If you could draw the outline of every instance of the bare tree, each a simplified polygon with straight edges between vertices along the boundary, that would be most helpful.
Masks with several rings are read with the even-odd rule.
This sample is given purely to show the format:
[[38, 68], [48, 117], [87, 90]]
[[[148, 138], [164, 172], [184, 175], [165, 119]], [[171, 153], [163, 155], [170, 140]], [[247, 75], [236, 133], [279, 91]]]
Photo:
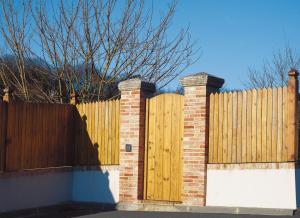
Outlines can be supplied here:
[[291, 68], [296, 69], [300, 69], [300, 55], [295, 52], [290, 46], [286, 46], [284, 50], [280, 50], [276, 53], [273, 54], [272, 60], [265, 61], [261, 70], [258, 70], [253, 68], [249, 68], [248, 75], [248, 80], [245, 85], [250, 88], [255, 88], [274, 87], [283, 86], [287, 85], [288, 77], [287, 73]]
[[[122, 1], [110, 0], [98, 0], [50, 1], [42, 0], [32, 3], [26, 1], [16, 6], [13, 0], [2, 0], [2, 9], [3, 13], [0, 17], [6, 24], [0, 28], [5, 42], [5, 46], [10, 49], [12, 54], [15, 58], [19, 76], [14, 83], [4, 80], [7, 71], [2, 71], [1, 75], [2, 84], [10, 83], [16, 86], [25, 100], [34, 101], [67, 102], [71, 92], [78, 92], [79, 100], [84, 102], [118, 97], [117, 82], [138, 76], [144, 79], [157, 83], [160, 88], [164, 87], [180, 74], [197, 59], [198, 50], [191, 39], [188, 28], [183, 29], [177, 34], [169, 33], [170, 24], [175, 12], [176, 6], [175, 1], [170, 5], [166, 13], [157, 19], [157, 13], [154, 8], [147, 8], [143, 1], [133, 0]], [[27, 81], [23, 84], [24, 77], [30, 76], [26, 71], [24, 67], [26, 60], [42, 60], [46, 67], [36, 67], [35, 71], [36, 75], [48, 75], [53, 81], [50, 89], [42, 83], [36, 82], [35, 89], [41, 92], [38, 98], [27, 87], [32, 84]], [[23, 22], [15, 22], [14, 19], [18, 19]], [[15, 34], [23, 36], [14, 38]], [[34, 19], [28, 19], [29, 14]], [[24, 13], [19, 13], [20, 9]]]

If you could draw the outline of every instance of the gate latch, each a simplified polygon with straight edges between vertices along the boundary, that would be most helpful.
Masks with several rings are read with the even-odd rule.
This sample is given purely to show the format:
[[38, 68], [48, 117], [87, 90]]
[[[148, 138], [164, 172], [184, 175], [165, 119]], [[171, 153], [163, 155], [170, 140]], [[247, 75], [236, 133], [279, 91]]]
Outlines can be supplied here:
[[130, 144], [126, 144], [125, 147], [126, 152], [132, 152], [132, 145]]

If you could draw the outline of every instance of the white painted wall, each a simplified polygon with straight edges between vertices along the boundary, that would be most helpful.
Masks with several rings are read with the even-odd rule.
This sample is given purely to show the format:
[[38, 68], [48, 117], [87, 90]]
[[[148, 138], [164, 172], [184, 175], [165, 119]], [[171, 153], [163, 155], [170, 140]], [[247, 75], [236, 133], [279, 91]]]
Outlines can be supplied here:
[[25, 175], [19, 175], [16, 173], [9, 175], [8, 174], [0, 175], [0, 213], [10, 211], [47, 206], [48, 206], [71, 201], [84, 202], [109, 203], [117, 203], [119, 200], [119, 171], [116, 166], [110, 167], [108, 166], [101, 170], [79, 170], [60, 172], [56, 171], [41, 171], [37, 173], [33, 172]]
[[72, 200], [80, 202], [90, 202], [113, 203], [117, 203], [119, 200], [119, 169], [114, 166], [112, 167], [106, 167], [101, 170], [90, 170], [86, 171], [76, 170], [73, 173], [73, 181]]
[[23, 209], [39, 207], [53, 205], [69, 201], [71, 200], [72, 192], [71, 185], [72, 187], [72, 172], [48, 172], [42, 174], [20, 175], [15, 175], [11, 176], [3, 175], [0, 176], [0, 213], [3, 212]]
[[295, 173], [295, 169], [208, 169], [207, 176], [207, 206], [243, 207], [265, 208], [296, 209], [296, 192]]

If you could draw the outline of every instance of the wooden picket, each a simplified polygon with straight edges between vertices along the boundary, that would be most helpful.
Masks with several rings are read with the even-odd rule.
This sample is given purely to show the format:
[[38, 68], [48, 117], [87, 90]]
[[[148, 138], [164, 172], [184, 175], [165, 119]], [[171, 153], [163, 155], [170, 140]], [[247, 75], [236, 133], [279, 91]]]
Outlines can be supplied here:
[[0, 172], [4, 171], [5, 167], [5, 143], [6, 131], [6, 127], [7, 121], [6, 123], [7, 109], [7, 103], [0, 100]]
[[111, 100], [109, 101], [105, 101], [88, 103], [84, 103], [76, 105], [77, 110], [75, 117], [76, 128], [75, 141], [75, 165], [114, 165], [119, 164], [119, 159], [120, 117], [120, 100]]
[[279, 87], [281, 88], [256, 89], [244, 91], [240, 91], [225, 93], [216, 93], [210, 95], [209, 144], [209, 163], [229, 163], [278, 162], [295, 161], [296, 155], [296, 143], [289, 143], [289, 138], [295, 137], [290, 133], [289, 129], [293, 128], [291, 119], [295, 119], [295, 114], [292, 108], [295, 101], [290, 95], [287, 87]]

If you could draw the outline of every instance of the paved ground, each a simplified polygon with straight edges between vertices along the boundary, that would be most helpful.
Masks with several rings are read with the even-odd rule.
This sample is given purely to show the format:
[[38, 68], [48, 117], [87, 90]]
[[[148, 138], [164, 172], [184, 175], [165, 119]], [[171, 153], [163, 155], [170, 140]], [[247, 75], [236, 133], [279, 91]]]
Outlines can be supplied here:
[[19, 211], [14, 213], [4, 214], [0, 214], [0, 218], [71, 218], [75, 217], [80, 218], [268, 218], [275, 217], [273, 218], [282, 217], [291, 218], [296, 217], [300, 218], [300, 211], [297, 211], [294, 216], [272, 216], [250, 215], [244, 215], [222, 214], [213, 214], [193, 213], [171, 212], [133, 212], [117, 211], [113, 211], [108, 207], [100, 207], [96, 206], [94, 207], [78, 206], [74, 206], [70, 206], [54, 207], [50, 207], [42, 209], [37, 209], [33, 211]]
[[[114, 212], [110, 212], [94, 214], [95, 215], [84, 216], [84, 218], [136, 218], [232, 218], [240, 218], [238, 217], [245, 218], [264, 218], [273, 217], [271, 216], [262, 216], [246, 215], [242, 215], [222, 214], [209, 214], [189, 213], [177, 213], [157, 212], [126, 212], [116, 211]], [[292, 217], [290, 216], [285, 216], [290, 218]], [[277, 217], [279, 216], [274, 216]]]
[[[73, 217], [84, 218], [272, 218], [270, 217], [278, 218], [276, 217], [293, 218], [290, 216], [272, 216], [250, 215], [243, 215], [221, 214], [211, 214], [189, 213], [179, 213], [157, 212], [134, 212], [116, 211], [96, 212], [98, 213], [87, 215], [83, 215], [90, 212], [84, 211], [68, 211], [70, 212], [66, 212], [58, 214], [53, 214], [45, 216], [33, 216], [36, 218], [50, 218], [54, 217], [61, 218], [69, 218]], [[292, 217], [300, 217], [300, 214], [296, 214], [296, 215]], [[90, 213], [95, 213], [91, 211]]]

